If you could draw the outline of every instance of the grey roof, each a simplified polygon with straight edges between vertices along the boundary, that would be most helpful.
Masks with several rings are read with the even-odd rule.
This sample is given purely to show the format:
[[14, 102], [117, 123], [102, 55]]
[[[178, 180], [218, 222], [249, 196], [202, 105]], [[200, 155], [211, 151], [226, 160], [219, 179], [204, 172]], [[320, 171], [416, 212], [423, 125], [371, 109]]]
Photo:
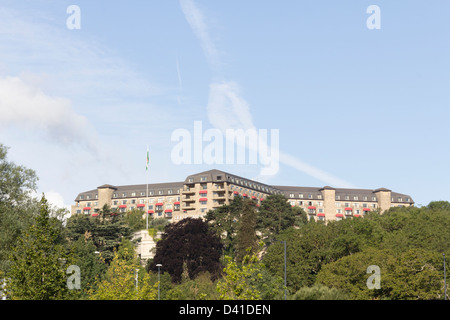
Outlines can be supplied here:
[[[163, 191], [161, 195], [168, 195], [168, 191], [172, 189], [172, 194], [177, 194], [177, 190], [182, 190], [185, 184], [207, 182], [228, 182], [246, 188], [269, 194], [284, 194], [287, 198], [291, 198], [289, 194], [294, 193], [294, 199], [318, 199], [322, 189], [335, 190], [336, 196], [350, 196], [349, 200], [352, 201], [354, 196], [358, 196], [359, 201], [363, 200], [364, 195], [368, 197], [366, 201], [372, 201], [372, 196], [376, 196], [376, 193], [380, 191], [391, 191], [392, 202], [398, 202], [398, 198], [402, 198], [402, 203], [414, 203], [411, 196], [395, 192], [385, 188], [371, 189], [341, 188], [334, 188], [329, 186], [319, 187], [285, 186], [273, 185], [269, 185], [239, 176], [215, 169], [210, 170], [190, 175], [183, 181], [177, 182], [158, 183], [148, 184], [148, 190], [154, 192], [154, 196], [159, 195], [159, 191]], [[141, 192], [147, 190], [147, 184], [116, 186], [106, 184], [97, 188], [110, 188], [115, 190], [118, 194], [117, 198], [130, 197], [129, 192], [136, 192], [136, 196], [139, 197]], [[81, 195], [90, 195], [93, 200], [98, 193], [98, 189], [92, 190], [80, 193], [77, 198]], [[300, 198], [299, 194], [303, 194], [303, 198]], [[206, 177], [204, 181], [201, 180], [202, 177]], [[127, 196], [122, 196], [125, 191]], [[313, 198], [308, 198], [310, 194]]]

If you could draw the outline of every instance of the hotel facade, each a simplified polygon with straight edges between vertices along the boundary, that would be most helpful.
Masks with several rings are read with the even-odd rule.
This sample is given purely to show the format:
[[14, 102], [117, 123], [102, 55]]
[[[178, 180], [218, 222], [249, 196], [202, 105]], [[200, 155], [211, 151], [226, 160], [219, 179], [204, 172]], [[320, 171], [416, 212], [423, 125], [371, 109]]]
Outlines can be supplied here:
[[147, 213], [154, 218], [165, 218], [175, 222], [188, 217], [201, 218], [205, 216], [208, 211], [230, 203], [234, 197], [238, 196], [255, 200], [257, 208], [269, 195], [282, 194], [292, 206], [302, 207], [310, 219], [326, 221], [365, 216], [367, 212], [374, 210], [385, 211], [392, 207], [410, 206], [414, 205], [413, 199], [408, 195], [395, 192], [385, 188], [373, 189], [360, 189], [334, 188], [329, 186], [319, 187], [284, 186], [265, 184], [215, 169], [188, 176], [184, 181], [165, 183], [117, 186], [107, 184], [100, 186], [95, 189], [78, 194], [72, 207], [71, 213], [97, 216], [99, 211], [106, 203], [114, 210], [125, 212], [136, 209]]

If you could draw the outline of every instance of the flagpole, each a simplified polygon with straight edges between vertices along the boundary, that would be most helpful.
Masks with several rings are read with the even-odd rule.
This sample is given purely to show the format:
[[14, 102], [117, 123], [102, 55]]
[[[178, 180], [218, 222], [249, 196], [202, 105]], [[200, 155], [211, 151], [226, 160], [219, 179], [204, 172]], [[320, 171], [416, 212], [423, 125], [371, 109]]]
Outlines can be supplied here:
[[147, 174], [146, 172], [147, 177], [146, 186], [146, 203], [147, 201], [145, 213], [146, 215], [146, 228], [148, 231], [148, 218], [149, 212], [148, 214], [149, 206], [149, 202], [148, 185], [148, 175], [149, 157], [149, 150], [147, 145], [147, 157], [146, 168]]

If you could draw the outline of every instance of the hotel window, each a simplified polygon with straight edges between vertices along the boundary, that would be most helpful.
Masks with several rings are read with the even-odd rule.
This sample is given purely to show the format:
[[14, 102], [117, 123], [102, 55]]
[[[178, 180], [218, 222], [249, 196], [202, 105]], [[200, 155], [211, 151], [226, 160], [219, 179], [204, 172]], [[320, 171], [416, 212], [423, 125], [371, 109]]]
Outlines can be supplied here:
[[317, 206], [323, 206], [323, 202], [319, 201], [317, 202]]
[[322, 199], [322, 195], [320, 194], [318, 195], [317, 196], [318, 199]]
[[164, 201], [164, 198], [158, 198], [158, 202], [160, 203]]
[[290, 198], [294, 198], [294, 194], [292, 193], [288, 196], [290, 196]]
[[410, 198], [405, 198], [405, 200], [406, 202], [410, 202]]
[[80, 195], [79, 199], [82, 200], [83, 200], [83, 195]]
[[303, 194], [301, 192], [299, 195], [299, 198], [303, 198]]
[[354, 203], [354, 207], [357, 208], [359, 207], [359, 203]]
[[76, 212], [77, 214], [81, 214], [81, 210], [77, 210]]
[[340, 196], [338, 195], [336, 195], [336, 200], [340, 200]]
[[367, 201], [367, 196], [363, 196], [363, 201]]
[[170, 188], [168, 191], [168, 194], [172, 194], [173, 192], [172, 188], [171, 190]]
[[402, 198], [400, 197], [398, 197], [398, 202], [402, 202]]
[[151, 210], [153, 210], [153, 205], [148, 205], [148, 209]]
[[312, 194], [308, 194], [308, 198], [311, 199], [313, 198], [313, 195]]
[[172, 209], [172, 204], [166, 204], [166, 209]]
[[140, 192], [140, 194], [141, 196], [145, 196], [145, 192]]
[[319, 208], [318, 211], [320, 213], [324, 213], [324, 209], [323, 208]]
[[367, 203], [363, 203], [363, 208], [367, 208], [368, 207]]
[[140, 204], [144, 204], [144, 199], [140, 199], [139, 202]]
[[163, 195], [163, 190], [159, 190], [158, 193], [159, 195]]
[[98, 202], [94, 202], [94, 206], [98, 206]]
[[124, 206], [127, 202], [127, 200], [123, 200], [122, 203]]
[[127, 193], [125, 192], [123, 192], [122, 196], [125, 197], [127, 196]]
[[375, 208], [377, 207], [377, 204], [372, 204], [372, 207]]
[[154, 194], [154, 191], [150, 191], [149, 194], [151, 196], [155, 195]]
[[340, 207], [341, 205], [341, 203], [339, 202], [334, 203], [336, 204], [336, 207]]
[[134, 200], [133, 198], [131, 201], [131, 204], [135, 204], [136, 202], [135, 198]]
[[118, 196], [117, 192], [116, 194], [115, 192], [113, 195], [114, 198], [117, 198]]
[[207, 188], [207, 184], [201, 184], [201, 188], [202, 190], [206, 190]]
[[88, 196], [87, 194], [86, 199], [89, 200], [90, 198], [89, 194]]
[[96, 194], [95, 197], [95, 199], [98, 199], [98, 194]]
[[358, 196], [354, 196], [353, 199], [354, 200], [358, 200]]
[[200, 201], [200, 204], [204, 205], [207, 204], [207, 200], [204, 200]]
[[350, 203], [345, 203], [344, 206], [346, 207], [350, 207]]
[[113, 205], [117, 205], [118, 203], [118, 201], [116, 199], [114, 202], [113, 200]]
[[295, 201], [290, 201], [291, 206], [295, 206]]
[[324, 221], [325, 219], [325, 217], [323, 216], [318, 216], [318, 220], [320, 221]]
[[349, 200], [350, 197], [349, 196], [345, 196], [345, 200]]
[[372, 199], [372, 201], [376, 201], [377, 200], [375, 196], [373, 196]]
[[308, 203], [308, 206], [312, 206], [313, 204], [312, 200], [311, 202], [310, 200]]
[[202, 176], [200, 179], [200, 181], [206, 181], [207, 179], [207, 177], [206, 176]]
[[132, 192], [131, 195], [131, 196], [135, 197], [133, 196], [136, 196], [136, 192]]
[[303, 201], [299, 201], [299, 205], [303, 205]]
[[341, 213], [342, 213], [341, 209], [336, 209], [336, 213], [340, 214]]

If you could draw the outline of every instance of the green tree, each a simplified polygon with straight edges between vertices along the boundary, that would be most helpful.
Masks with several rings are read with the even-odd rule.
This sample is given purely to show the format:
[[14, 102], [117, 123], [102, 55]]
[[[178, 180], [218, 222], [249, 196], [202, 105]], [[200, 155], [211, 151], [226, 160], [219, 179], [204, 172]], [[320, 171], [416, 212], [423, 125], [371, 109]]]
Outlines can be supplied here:
[[95, 217], [80, 214], [72, 216], [67, 220], [67, 235], [71, 242], [75, 242], [80, 238], [84, 238], [89, 235], [97, 249], [101, 254], [106, 263], [109, 264], [112, 260], [114, 256], [114, 251], [117, 250], [122, 240], [122, 238], [131, 239], [132, 231], [128, 224], [124, 221], [123, 213], [117, 213], [111, 210], [109, 206], [105, 205], [98, 213], [99, 215]]
[[216, 290], [216, 285], [211, 279], [211, 275], [207, 272], [203, 272], [198, 274], [196, 278], [187, 280], [175, 286], [166, 293], [165, 298], [168, 300], [219, 300], [219, 295]]
[[29, 300], [41, 300], [62, 299], [67, 293], [66, 280], [66, 276], [63, 264], [67, 259], [64, 248], [56, 242], [59, 236], [57, 229], [49, 216], [49, 208], [45, 196], [42, 196], [40, 203], [40, 212], [34, 224], [28, 228], [24, 234], [19, 239], [11, 256], [12, 265], [10, 270], [7, 275], [9, 279], [7, 286], [8, 293], [12, 299]]
[[287, 201], [284, 195], [277, 195], [269, 195], [262, 203], [259, 210], [257, 228], [262, 234], [263, 239], [270, 242], [275, 237], [282, 231], [295, 225], [296, 219], [295, 212], [292, 206]]
[[87, 299], [90, 291], [96, 290], [98, 283], [102, 280], [107, 268], [107, 267], [96, 248], [91, 238], [89, 236], [86, 238], [79, 238], [76, 242], [72, 244], [70, 253], [72, 258], [72, 264], [76, 265], [80, 268], [81, 278], [81, 290], [72, 290], [76, 298], [83, 299]]
[[39, 201], [32, 197], [31, 193], [36, 191], [36, 183], [38, 179], [34, 171], [18, 165], [7, 160], [7, 154], [8, 148], [0, 144], [0, 238], [0, 271], [6, 274], [9, 270], [11, 263], [9, 259], [13, 249], [16, 245], [19, 238], [22, 234], [33, 222], [34, 217], [39, 211]]
[[310, 287], [303, 287], [296, 292], [295, 294], [290, 297], [290, 300], [349, 300], [349, 295], [345, 292], [341, 290], [334, 288], [329, 288], [321, 284], [317, 284]]
[[261, 270], [264, 266], [260, 262], [256, 254], [246, 255], [240, 265], [229, 256], [225, 256], [227, 263], [223, 271], [223, 276], [218, 282], [216, 288], [220, 296], [218, 297], [222, 300], [257, 300], [261, 299], [261, 294], [257, 287], [257, 280], [262, 278]]
[[146, 228], [146, 221], [143, 216], [145, 214], [143, 210], [137, 209], [133, 209], [125, 214], [124, 217], [124, 221], [129, 227], [132, 233]]
[[240, 263], [247, 254], [252, 254], [258, 250], [258, 238], [256, 234], [257, 215], [254, 202], [251, 200], [244, 200], [243, 206], [241, 210], [241, 214], [238, 225], [236, 239], [235, 238], [236, 246], [236, 259]]
[[211, 228], [222, 240], [224, 252], [227, 255], [234, 256], [235, 246], [235, 239], [237, 232], [238, 228], [238, 224], [244, 204], [244, 199], [239, 196], [235, 196], [229, 205], [224, 205], [220, 207], [213, 210], [208, 211], [205, 217], [205, 221], [207, 221], [211, 227]]

